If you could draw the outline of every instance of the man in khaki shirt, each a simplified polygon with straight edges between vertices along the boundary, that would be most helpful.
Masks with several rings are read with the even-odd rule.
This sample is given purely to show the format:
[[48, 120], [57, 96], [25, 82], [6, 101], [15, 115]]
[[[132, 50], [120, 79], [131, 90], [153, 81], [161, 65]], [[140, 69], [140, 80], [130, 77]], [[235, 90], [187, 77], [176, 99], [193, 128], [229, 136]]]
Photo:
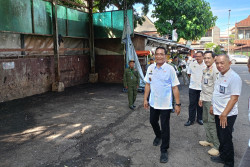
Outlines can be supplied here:
[[200, 95], [199, 106], [204, 108], [203, 109], [203, 118], [204, 126], [206, 134], [206, 140], [204, 141], [199, 141], [199, 143], [203, 146], [210, 146], [212, 147], [208, 152], [210, 155], [215, 156], [219, 154], [219, 141], [217, 135], [215, 120], [215, 116], [210, 114], [209, 110], [211, 105], [212, 96], [214, 89], [214, 84], [216, 79], [219, 72], [214, 62], [215, 54], [211, 51], [206, 51], [204, 55], [204, 59], [205, 63], [207, 66], [207, 68], [203, 70], [202, 83], [202, 89]]

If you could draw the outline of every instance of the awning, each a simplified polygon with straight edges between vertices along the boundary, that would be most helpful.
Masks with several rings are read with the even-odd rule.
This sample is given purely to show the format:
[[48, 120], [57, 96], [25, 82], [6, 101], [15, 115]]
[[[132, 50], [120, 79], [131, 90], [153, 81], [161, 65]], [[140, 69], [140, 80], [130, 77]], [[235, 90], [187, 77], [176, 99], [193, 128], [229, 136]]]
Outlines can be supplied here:
[[136, 51], [136, 54], [139, 56], [146, 56], [150, 54], [150, 51], [146, 50], [147, 51]]

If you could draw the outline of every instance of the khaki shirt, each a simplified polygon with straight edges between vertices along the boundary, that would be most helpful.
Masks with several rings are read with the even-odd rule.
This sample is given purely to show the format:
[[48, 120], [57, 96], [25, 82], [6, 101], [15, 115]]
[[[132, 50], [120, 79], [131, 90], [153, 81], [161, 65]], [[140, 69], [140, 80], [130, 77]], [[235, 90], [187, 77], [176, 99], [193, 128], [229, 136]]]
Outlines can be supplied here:
[[219, 73], [219, 71], [218, 71], [216, 66], [214, 62], [212, 65], [212, 66], [203, 70], [202, 81], [202, 89], [200, 95], [200, 100], [205, 101], [210, 101], [212, 100], [212, 96], [214, 89], [214, 85], [216, 80]]
[[140, 82], [139, 74], [137, 70], [136, 69], [132, 69], [128, 68], [126, 70], [125, 68], [124, 77], [124, 87], [137, 86], [139, 86]]

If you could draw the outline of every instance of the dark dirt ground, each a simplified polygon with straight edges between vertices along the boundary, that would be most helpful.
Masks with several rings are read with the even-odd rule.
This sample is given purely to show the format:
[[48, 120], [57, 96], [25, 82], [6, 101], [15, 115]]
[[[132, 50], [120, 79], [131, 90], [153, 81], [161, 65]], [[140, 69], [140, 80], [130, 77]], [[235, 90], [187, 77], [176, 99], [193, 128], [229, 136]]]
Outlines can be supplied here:
[[[127, 94], [122, 92], [122, 85], [118, 84], [85, 84], [65, 89], [64, 92], [58, 93], [50, 92], [43, 94], [3, 103], [0, 104], [0, 167], [35, 167], [46, 166], [50, 167], [54, 166], [63, 167], [97, 167], [101, 166], [108, 167], [120, 166], [127, 167], [159, 167], [164, 166], [175, 167], [190, 166], [194, 167], [209, 166], [222, 167], [222, 164], [216, 164], [210, 161], [210, 156], [206, 153], [210, 148], [203, 147], [198, 144], [198, 140], [205, 140], [204, 128], [196, 123], [192, 126], [188, 127], [183, 127], [188, 118], [188, 87], [183, 85], [179, 86], [181, 96], [182, 108], [181, 115], [171, 114], [171, 140], [169, 152], [169, 162], [166, 164], [159, 164], [160, 148], [152, 146], [152, 142], [154, 138], [153, 132], [149, 122], [149, 111], [144, 110], [142, 104], [143, 98], [143, 94], [139, 93], [136, 103], [137, 107], [136, 111], [131, 111], [127, 105]], [[247, 146], [250, 135], [250, 128], [247, 115], [247, 99], [249, 95], [250, 81], [244, 71], [246, 69], [242, 67], [237, 68], [238, 72], [242, 74], [243, 86], [242, 93], [239, 103], [240, 112], [235, 125], [234, 139], [235, 153], [235, 166], [238, 166]]]

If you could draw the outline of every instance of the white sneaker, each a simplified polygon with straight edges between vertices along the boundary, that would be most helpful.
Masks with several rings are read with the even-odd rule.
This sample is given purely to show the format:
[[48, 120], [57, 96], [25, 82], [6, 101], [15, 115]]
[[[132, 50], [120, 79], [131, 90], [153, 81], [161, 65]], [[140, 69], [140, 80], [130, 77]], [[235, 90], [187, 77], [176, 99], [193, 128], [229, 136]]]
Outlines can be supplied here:
[[217, 149], [213, 148], [209, 150], [208, 153], [209, 154], [213, 156], [218, 156], [219, 155], [219, 151]]
[[213, 144], [206, 141], [199, 141], [199, 144], [203, 146], [211, 146], [212, 148]]

